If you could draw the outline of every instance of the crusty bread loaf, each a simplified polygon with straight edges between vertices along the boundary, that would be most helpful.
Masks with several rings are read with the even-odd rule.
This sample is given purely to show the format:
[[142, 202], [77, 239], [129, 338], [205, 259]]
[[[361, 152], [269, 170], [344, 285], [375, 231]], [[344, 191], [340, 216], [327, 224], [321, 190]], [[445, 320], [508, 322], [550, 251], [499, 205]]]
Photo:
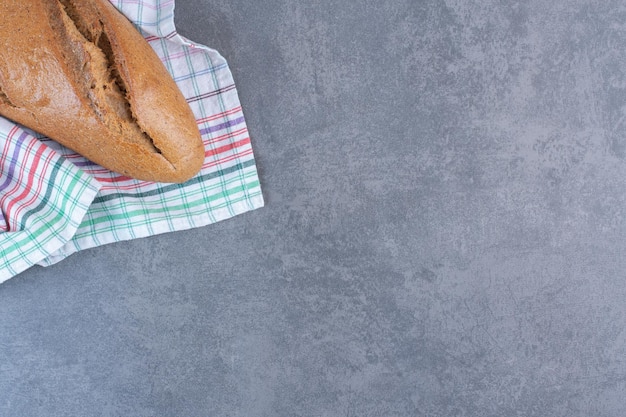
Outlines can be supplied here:
[[138, 179], [163, 182], [184, 182], [198, 172], [204, 159], [204, 150], [195, 118], [180, 91], [156, 54], [132, 24], [106, 0], [0, 0], [0, 12], [3, 22], [0, 26], [0, 114], [49, 137], [96, 163], [116, 172]]

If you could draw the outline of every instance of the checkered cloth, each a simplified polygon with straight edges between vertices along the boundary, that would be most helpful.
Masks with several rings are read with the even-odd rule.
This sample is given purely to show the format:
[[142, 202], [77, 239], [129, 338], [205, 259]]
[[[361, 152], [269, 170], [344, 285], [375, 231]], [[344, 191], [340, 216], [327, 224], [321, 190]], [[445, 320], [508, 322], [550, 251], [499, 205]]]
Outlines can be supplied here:
[[128, 179], [94, 164], [53, 141], [0, 117], [0, 275], [1, 282], [36, 264], [48, 266], [80, 250], [114, 242], [207, 225], [263, 206], [263, 200], [249, 136], [234, 82], [226, 61], [215, 50], [193, 43], [176, 33], [173, 17], [174, 0], [110, 0], [138, 27], [169, 70], [194, 112], [205, 146], [206, 157], [202, 172], [183, 185], [153, 183]]

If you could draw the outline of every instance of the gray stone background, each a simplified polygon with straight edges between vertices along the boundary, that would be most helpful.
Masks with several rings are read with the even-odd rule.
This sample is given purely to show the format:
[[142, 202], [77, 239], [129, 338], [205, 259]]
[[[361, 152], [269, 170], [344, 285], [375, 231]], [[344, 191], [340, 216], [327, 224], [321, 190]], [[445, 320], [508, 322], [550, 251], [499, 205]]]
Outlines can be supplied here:
[[609, 0], [394, 0], [390, 1], [178, 0], [177, 21], [181, 34], [219, 50], [230, 62], [250, 128], [267, 207], [209, 227], [87, 250], [51, 268], [34, 268], [0, 286], [0, 416], [625, 416], [626, 400], [626, 2]]

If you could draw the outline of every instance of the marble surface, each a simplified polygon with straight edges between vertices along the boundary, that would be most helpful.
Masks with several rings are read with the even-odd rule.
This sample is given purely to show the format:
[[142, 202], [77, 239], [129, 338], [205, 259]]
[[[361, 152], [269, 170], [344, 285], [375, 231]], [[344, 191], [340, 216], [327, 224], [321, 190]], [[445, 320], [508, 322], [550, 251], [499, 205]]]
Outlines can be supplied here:
[[250, 128], [267, 207], [212, 226], [87, 250], [49, 268], [33, 268], [0, 286], [0, 416], [495, 416], [623, 416], [626, 408], [626, 104], [626, 4], [612, 0], [503, 1], [495, 0], [290, 1], [286, 0], [178, 0], [176, 20], [181, 34], [219, 50], [231, 65]]

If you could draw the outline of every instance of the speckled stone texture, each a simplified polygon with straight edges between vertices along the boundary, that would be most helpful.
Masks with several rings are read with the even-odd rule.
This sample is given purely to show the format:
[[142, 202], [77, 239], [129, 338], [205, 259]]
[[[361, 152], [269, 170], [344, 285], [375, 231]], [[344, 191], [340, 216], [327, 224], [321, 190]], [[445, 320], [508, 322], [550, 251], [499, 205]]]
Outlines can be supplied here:
[[286, 0], [178, 0], [177, 21], [181, 34], [219, 49], [230, 62], [250, 127], [267, 207], [209, 227], [87, 250], [51, 268], [34, 268], [0, 286], [0, 416], [305, 416], [482, 416], [625, 416], [626, 408], [626, 3], [612, 0], [503, 1], [495, 0], [290, 1]]

